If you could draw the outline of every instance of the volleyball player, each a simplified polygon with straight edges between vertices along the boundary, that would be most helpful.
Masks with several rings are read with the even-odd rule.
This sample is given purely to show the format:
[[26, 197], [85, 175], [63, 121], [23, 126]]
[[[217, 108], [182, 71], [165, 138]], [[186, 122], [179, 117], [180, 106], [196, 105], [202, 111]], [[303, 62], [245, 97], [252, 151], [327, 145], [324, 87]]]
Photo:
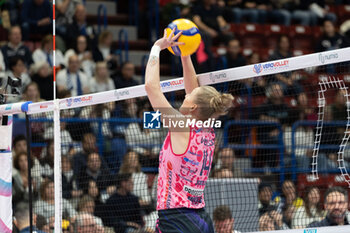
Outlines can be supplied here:
[[[215, 142], [215, 134], [213, 128], [195, 127], [181, 128], [171, 124], [160, 154], [159, 161], [159, 171], [157, 191], [157, 208], [159, 217], [157, 223], [156, 231], [166, 233], [178, 232], [195, 233], [210, 233], [214, 232], [213, 223], [209, 216], [204, 210], [205, 204], [203, 195], [205, 186], [211, 167], [213, 157]], [[199, 87], [195, 71], [189, 56], [185, 57], [181, 57], [184, 75], [184, 83], [186, 94], [185, 100], [178, 111], [173, 108], [167, 100], [162, 92], [160, 87], [159, 66], [159, 57], [160, 51], [168, 47], [182, 44], [176, 41], [181, 34], [181, 32], [173, 37], [174, 29], [168, 37], [164, 31], [164, 37], [155, 42], [152, 48], [146, 70], [145, 88], [152, 106], [155, 111], [160, 110], [162, 120], [175, 122], [186, 121], [187, 118], [197, 121], [203, 121], [217, 117], [226, 113], [227, 109], [231, 107], [233, 99], [232, 95], [219, 93], [215, 88], [208, 86], [203, 86]]]

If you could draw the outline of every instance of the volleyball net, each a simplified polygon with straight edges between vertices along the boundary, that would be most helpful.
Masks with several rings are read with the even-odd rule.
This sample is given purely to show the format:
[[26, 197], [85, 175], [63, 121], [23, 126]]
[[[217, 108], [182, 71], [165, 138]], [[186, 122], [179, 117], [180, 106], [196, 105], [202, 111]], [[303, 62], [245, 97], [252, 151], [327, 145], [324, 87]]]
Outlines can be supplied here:
[[[244, 232], [268, 231], [293, 229], [287, 232], [301, 232], [312, 222], [322, 220], [333, 208], [326, 204], [325, 193], [331, 187], [341, 187], [347, 192], [350, 183], [349, 170], [350, 153], [347, 143], [349, 136], [349, 100], [348, 87], [350, 80], [350, 48], [266, 62], [198, 75], [200, 85], [211, 85], [223, 92], [230, 93], [235, 97], [233, 109], [225, 116], [218, 119], [223, 123], [216, 131], [216, 148], [209, 178], [206, 184], [205, 194], [206, 210], [216, 222], [225, 217], [234, 217], [234, 230]], [[110, 91], [80, 96], [70, 96], [69, 92], [58, 93], [62, 99], [29, 104], [26, 110], [21, 103], [0, 106], [0, 112], [2, 116], [15, 114], [14, 120], [13, 135], [25, 134], [26, 123], [21, 113], [24, 109], [29, 117], [27, 125], [30, 130], [31, 162], [33, 212], [53, 228], [55, 220], [63, 231], [79, 225], [79, 219], [83, 213], [93, 214], [96, 225], [93, 232], [124, 232], [129, 229], [154, 231], [157, 217], [155, 208], [159, 152], [168, 128], [147, 129], [147, 114], [152, 111], [143, 85]], [[161, 81], [161, 89], [175, 108], [180, 106], [185, 96], [183, 78]], [[302, 232], [333, 232], [335, 228], [313, 228]], [[190, 190], [189, 199], [198, 201], [198, 190]], [[343, 211], [347, 217], [348, 194], [345, 196]], [[13, 195], [14, 206], [23, 201], [20, 197]], [[347, 232], [348, 228], [338, 227], [336, 232]], [[230, 215], [224, 217], [225, 209], [229, 208]], [[190, 157], [187, 162], [196, 163]], [[14, 161], [19, 162], [20, 158], [15, 157]]]

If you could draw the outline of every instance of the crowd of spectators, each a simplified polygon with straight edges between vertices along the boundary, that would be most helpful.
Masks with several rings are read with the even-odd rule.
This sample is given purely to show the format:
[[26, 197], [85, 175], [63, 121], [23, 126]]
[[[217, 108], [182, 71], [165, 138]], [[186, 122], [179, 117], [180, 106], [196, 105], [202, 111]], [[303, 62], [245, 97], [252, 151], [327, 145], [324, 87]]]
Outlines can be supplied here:
[[[122, 125], [102, 123], [102, 137], [113, 143], [98, 144], [99, 124], [94, 122], [83, 124], [63, 122], [61, 123], [62, 147], [62, 172], [64, 232], [114, 232], [153, 232], [155, 221], [154, 188], [157, 178], [151, 179], [142, 171], [141, 167], [157, 167], [159, 148], [164, 132], [145, 130], [139, 122]], [[251, 64], [257, 64], [266, 60], [286, 59], [293, 56], [292, 39], [287, 35], [281, 35], [274, 49], [266, 58], [252, 48], [248, 55], [242, 52], [244, 39], [236, 36], [231, 30], [231, 24], [248, 23], [260, 24], [273, 23], [288, 26], [295, 24], [322, 28], [322, 35], [310, 50], [320, 52], [349, 46], [349, 27], [343, 26], [341, 32], [337, 29], [342, 23], [337, 15], [330, 11], [326, 4], [350, 4], [347, 0], [327, 1], [304, 1], [178, 0], [162, 0], [161, 16], [163, 25], [179, 16], [192, 19], [199, 26], [204, 42], [193, 58], [198, 73], [213, 70], [223, 64], [223, 68], [233, 68]], [[98, 33], [95, 27], [87, 22], [87, 12], [82, 0], [56, 0], [56, 48], [55, 57], [57, 69], [57, 97], [63, 98], [133, 86], [137, 85], [135, 61], [119, 62], [112, 33], [108, 30]], [[8, 39], [0, 49], [0, 78], [9, 76], [21, 79], [20, 95], [8, 97], [7, 102], [31, 101], [36, 102], [53, 99], [53, 65], [52, 8], [50, 0], [6, 1], [5, 8], [9, 13]], [[26, 137], [17, 136], [13, 143], [14, 164], [13, 183], [13, 205], [16, 219], [14, 223], [20, 232], [28, 232], [28, 218], [29, 184], [33, 189], [35, 226], [43, 232], [52, 232], [54, 220], [54, 191], [53, 174], [54, 160], [53, 129], [49, 123], [31, 123], [33, 142], [45, 142], [47, 146], [32, 156], [30, 165], [32, 185], [28, 183], [28, 169]], [[275, 192], [270, 184], [262, 183], [258, 189], [259, 207], [259, 230], [283, 229], [346, 224], [347, 194], [340, 188], [329, 189], [324, 196], [324, 208], [322, 208], [320, 190], [316, 187], [308, 189], [302, 199], [298, 197], [295, 184], [288, 180], [283, 183], [280, 195], [273, 197]], [[233, 82], [230, 91], [236, 96], [254, 95], [264, 97], [265, 101], [254, 107], [254, 111], [244, 116], [232, 112], [232, 119], [250, 119], [273, 122], [282, 125], [283, 139], [287, 155], [291, 155], [291, 125], [297, 120], [317, 120], [316, 110], [310, 102], [310, 96], [302, 83], [304, 76], [299, 72], [288, 72], [264, 78], [260, 77]], [[61, 118], [96, 118], [109, 119], [113, 117], [142, 118], [143, 111], [151, 110], [149, 104], [143, 97], [116, 103], [108, 103], [87, 108], [61, 111]], [[243, 177], [247, 175], [235, 162], [237, 158], [247, 153], [229, 148], [220, 148], [216, 154], [217, 159], [213, 165], [212, 178], [226, 178]], [[312, 150], [302, 147], [313, 144], [314, 132], [313, 127], [301, 126], [297, 129], [296, 146], [300, 146], [295, 152], [298, 168], [308, 170], [312, 159]], [[279, 167], [280, 150], [273, 147], [253, 150], [252, 167]], [[235, 232], [232, 212], [228, 207], [220, 206], [213, 215], [216, 232]], [[271, 125], [256, 128], [256, 142], [273, 145], [282, 143], [278, 127]], [[328, 110], [327, 120], [346, 120], [346, 102], [343, 91], [339, 90], [333, 103]], [[319, 156], [319, 165], [321, 170], [337, 168], [337, 155], [335, 150], [322, 150]], [[323, 142], [338, 144], [344, 131], [343, 127], [325, 127]], [[41, 41], [40, 46], [33, 51], [25, 45], [32, 40]], [[337, 66], [327, 66], [322, 72], [335, 74]], [[231, 143], [247, 141], [240, 136], [231, 136]], [[297, 102], [292, 107], [285, 97], [293, 97]], [[120, 146], [116, 150], [112, 145], [118, 140]], [[212, 47], [220, 47], [216, 54]], [[40, 115], [48, 118], [48, 113]]]

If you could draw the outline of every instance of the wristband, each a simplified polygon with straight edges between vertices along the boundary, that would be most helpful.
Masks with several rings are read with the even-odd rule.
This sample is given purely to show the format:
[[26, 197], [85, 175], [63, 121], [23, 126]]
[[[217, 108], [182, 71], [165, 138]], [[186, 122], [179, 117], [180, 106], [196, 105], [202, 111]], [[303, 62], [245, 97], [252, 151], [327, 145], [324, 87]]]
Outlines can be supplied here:
[[150, 57], [154, 56], [158, 58], [159, 58], [160, 52], [161, 50], [159, 46], [158, 45], [154, 45], [151, 50], [150, 55]]

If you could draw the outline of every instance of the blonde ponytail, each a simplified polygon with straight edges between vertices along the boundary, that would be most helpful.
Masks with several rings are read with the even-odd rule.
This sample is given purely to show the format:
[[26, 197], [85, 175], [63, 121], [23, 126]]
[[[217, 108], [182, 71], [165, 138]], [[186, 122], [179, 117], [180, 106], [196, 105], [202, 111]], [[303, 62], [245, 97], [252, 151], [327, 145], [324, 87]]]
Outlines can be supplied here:
[[214, 88], [210, 86], [202, 86], [199, 91], [197, 95], [196, 102], [199, 108], [200, 116], [203, 119], [214, 118], [227, 114], [229, 108], [231, 108], [233, 104], [233, 96], [230, 94], [223, 94], [219, 92]]

